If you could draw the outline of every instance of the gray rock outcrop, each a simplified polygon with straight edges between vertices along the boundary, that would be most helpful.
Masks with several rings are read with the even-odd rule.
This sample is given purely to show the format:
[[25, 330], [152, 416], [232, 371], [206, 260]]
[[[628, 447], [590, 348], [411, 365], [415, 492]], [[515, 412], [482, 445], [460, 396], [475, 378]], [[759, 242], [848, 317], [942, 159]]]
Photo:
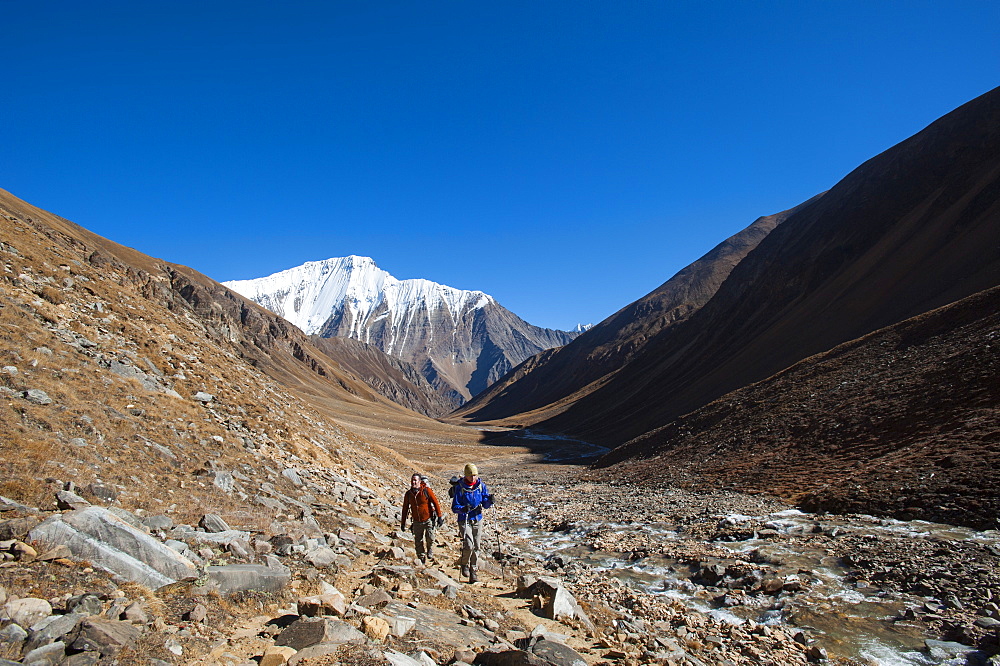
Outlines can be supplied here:
[[61, 544], [66, 545], [76, 559], [89, 561], [94, 565], [127, 579], [154, 589], [183, 580], [196, 578], [198, 574], [195, 565], [175, 551], [101, 507], [91, 507], [49, 518], [30, 531], [29, 537], [46, 548], [54, 548]]

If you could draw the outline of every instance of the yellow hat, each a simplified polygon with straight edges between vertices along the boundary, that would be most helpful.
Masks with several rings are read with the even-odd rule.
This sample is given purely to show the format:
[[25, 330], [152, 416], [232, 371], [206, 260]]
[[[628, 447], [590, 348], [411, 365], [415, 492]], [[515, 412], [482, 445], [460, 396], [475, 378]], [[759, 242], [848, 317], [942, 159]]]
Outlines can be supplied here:
[[474, 464], [470, 463], [465, 465], [464, 472], [465, 476], [478, 475], [478, 467]]

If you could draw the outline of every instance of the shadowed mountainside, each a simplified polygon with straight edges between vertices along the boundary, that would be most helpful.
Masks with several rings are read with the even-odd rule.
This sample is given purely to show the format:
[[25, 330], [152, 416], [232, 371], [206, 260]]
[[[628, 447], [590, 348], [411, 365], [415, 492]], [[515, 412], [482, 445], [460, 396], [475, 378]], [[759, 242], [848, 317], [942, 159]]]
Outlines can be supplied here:
[[340, 365], [385, 397], [416, 412], [432, 417], [450, 412], [462, 404], [463, 398], [459, 392], [447, 385], [432, 385], [415, 366], [386, 354], [376, 347], [351, 338], [309, 336], [313, 344]]
[[[633, 439], [740, 387], [765, 378], [809, 356], [1000, 283], [1000, 92], [999, 88], [964, 105], [907, 140], [866, 162], [820, 198], [799, 209], [766, 237], [733, 270], [709, 302], [685, 320], [652, 336], [622, 369], [595, 390], [573, 400], [552, 416], [544, 409], [532, 414], [502, 414], [511, 423], [525, 423], [613, 445]], [[506, 387], [513, 405], [516, 385]]]
[[735, 266], [772, 230], [796, 211], [823, 195], [818, 196], [791, 210], [759, 218], [745, 229], [724, 241], [645, 297], [629, 305], [587, 331], [564, 347], [544, 351], [528, 359], [452, 415], [475, 421], [486, 421], [513, 413], [536, 412], [531, 419], [538, 420], [540, 415], [557, 413], [561, 407], [592, 390], [628, 363], [657, 333], [688, 318], [710, 299]]
[[626, 476], [636, 482], [663, 481], [684, 486], [725, 487], [771, 492], [793, 500], [806, 510], [889, 515], [905, 520], [922, 519], [989, 529], [999, 528], [1000, 494], [995, 475], [1000, 462], [1000, 286], [856, 339], [803, 361], [763, 381], [744, 387], [613, 450], [600, 461], [597, 476], [610, 480]]

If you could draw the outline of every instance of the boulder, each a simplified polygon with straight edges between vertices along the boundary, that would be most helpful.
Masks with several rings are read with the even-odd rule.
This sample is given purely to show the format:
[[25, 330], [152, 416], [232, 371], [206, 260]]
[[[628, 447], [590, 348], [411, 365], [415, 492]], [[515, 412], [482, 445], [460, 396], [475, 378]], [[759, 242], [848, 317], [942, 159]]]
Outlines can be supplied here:
[[141, 634], [141, 629], [128, 622], [95, 618], [89, 618], [82, 623], [79, 636], [72, 644], [73, 650], [86, 651], [95, 651], [104, 656], [112, 655], [122, 648], [134, 645]]
[[21, 627], [17, 623], [12, 623], [0, 629], [0, 645], [5, 644], [13, 645], [27, 640], [29, 634]]
[[207, 532], [217, 533], [231, 531], [233, 529], [218, 514], [205, 514], [199, 522], [199, 526], [203, 528]]
[[62, 615], [53, 615], [43, 619], [32, 626], [25, 648], [27, 651], [62, 640], [68, 634], [74, 631], [86, 616], [82, 614], [71, 614]]
[[338, 554], [331, 548], [323, 546], [311, 550], [306, 554], [305, 559], [313, 566], [319, 568], [324, 568], [336, 563], [338, 559]]
[[52, 615], [52, 608], [49, 602], [43, 599], [27, 598], [10, 600], [5, 603], [3, 610], [3, 614], [8, 617], [16, 624], [22, 627], [30, 627], [42, 620]]
[[311, 646], [322, 643], [327, 644], [366, 643], [365, 635], [343, 621], [325, 617], [318, 618], [301, 618], [288, 626], [276, 637], [274, 644], [291, 647], [300, 651]]
[[22, 396], [29, 402], [39, 405], [48, 405], [53, 402], [46, 392], [40, 389], [30, 389], [22, 392]]
[[26, 517], [15, 518], [0, 522], [0, 541], [19, 539], [24, 539], [32, 528], [39, 524], [40, 520], [33, 516], [24, 516]]
[[480, 666], [553, 666], [544, 659], [526, 651], [520, 650], [504, 650], [496, 652], [483, 652], [476, 655], [471, 663]]
[[163, 515], [155, 515], [147, 517], [143, 520], [143, 524], [150, 529], [156, 531], [166, 531], [171, 529], [174, 525], [173, 521], [170, 517]]
[[556, 666], [587, 666], [587, 662], [582, 655], [564, 644], [544, 639], [535, 642], [530, 649], [531, 653]]
[[248, 564], [237, 564], [224, 566], [210, 566], [205, 569], [209, 580], [208, 585], [216, 590], [221, 595], [226, 596], [243, 591], [251, 590], [267, 592], [279, 592], [288, 584], [291, 578], [290, 570], [283, 566], [271, 566]]
[[82, 509], [91, 506], [91, 503], [79, 495], [67, 490], [61, 490], [56, 493], [56, 499], [58, 508], [62, 510], [71, 510]]
[[29, 537], [45, 548], [53, 548], [61, 544], [66, 545], [76, 559], [89, 561], [93, 565], [153, 589], [179, 581], [197, 578], [198, 572], [194, 564], [175, 551], [101, 507], [89, 507], [84, 509], [53, 517], [41, 523], [30, 532]]
[[296, 649], [286, 646], [280, 646], [274, 645], [268, 647], [264, 652], [259, 662], [259, 666], [282, 666], [287, 663], [291, 657], [297, 653]]
[[79, 613], [87, 616], [100, 615], [103, 611], [103, 603], [99, 596], [94, 594], [82, 594], [70, 598], [66, 603], [67, 612], [72, 613]]
[[328, 616], [336, 615], [342, 617], [346, 612], [346, 602], [344, 597], [339, 591], [335, 591], [303, 598], [298, 601], [298, 609], [300, 614], [307, 617]]
[[391, 629], [390, 625], [385, 619], [373, 616], [364, 617], [361, 624], [362, 631], [373, 640], [384, 642], [390, 633]]
[[393, 597], [382, 589], [378, 589], [373, 592], [358, 598], [354, 602], [356, 605], [372, 609], [378, 609], [393, 601]]
[[33, 666], [56, 666], [62, 663], [66, 656], [65, 647], [67, 646], [61, 641], [38, 647], [28, 652], [22, 659], [21, 664]]

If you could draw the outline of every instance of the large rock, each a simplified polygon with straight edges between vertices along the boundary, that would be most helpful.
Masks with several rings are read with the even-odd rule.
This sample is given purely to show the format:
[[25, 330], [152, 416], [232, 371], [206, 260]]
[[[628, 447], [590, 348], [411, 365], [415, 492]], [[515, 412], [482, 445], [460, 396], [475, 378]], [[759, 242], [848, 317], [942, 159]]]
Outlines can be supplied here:
[[238, 564], [223, 566], [210, 566], [205, 569], [209, 579], [208, 585], [217, 590], [220, 595], [227, 596], [242, 591], [251, 590], [267, 592], [279, 592], [287, 585], [291, 577], [290, 570], [283, 566], [271, 566], [247, 564]]
[[478, 666], [553, 666], [544, 659], [529, 652], [520, 650], [505, 650], [497, 652], [483, 652], [477, 655], [472, 663]]
[[7, 601], [3, 608], [3, 614], [8, 617], [16, 624], [24, 628], [30, 627], [52, 614], [51, 604], [46, 600], [38, 598], [24, 598]]
[[311, 617], [334, 615], [342, 617], [346, 612], [346, 602], [344, 596], [339, 591], [335, 590], [334, 591], [299, 599], [298, 604], [298, 610], [301, 615]]
[[106, 656], [113, 654], [124, 647], [134, 645], [141, 634], [141, 629], [133, 625], [129, 622], [92, 618], [83, 622], [81, 628], [79, 636], [72, 644], [73, 650], [86, 651], [97, 651]]
[[544, 617], [560, 621], [577, 620], [589, 629], [593, 629], [593, 623], [573, 596], [563, 585], [560, 579], [547, 576], [540, 576], [527, 586], [528, 580], [519, 581], [518, 588], [521, 594], [533, 595], [538, 593], [545, 600], [542, 610]]
[[82, 614], [71, 613], [64, 615], [54, 615], [44, 619], [32, 626], [25, 649], [29, 651], [39, 647], [53, 643], [60, 640], [65, 636], [73, 632], [86, 616]]
[[101, 507], [91, 507], [50, 518], [31, 530], [29, 537], [46, 548], [53, 548], [61, 544], [67, 545], [75, 559], [88, 561], [95, 566], [154, 589], [183, 580], [198, 578], [198, 571], [195, 565], [175, 551]]
[[56, 666], [62, 663], [66, 656], [65, 650], [66, 646], [63, 642], [59, 641], [36, 648], [28, 652], [21, 661], [21, 664], [29, 666]]
[[549, 640], [542, 639], [537, 641], [531, 646], [530, 651], [534, 655], [540, 657], [551, 664], [559, 666], [587, 666], [587, 662], [582, 655], [571, 648], [563, 644]]
[[345, 622], [327, 617], [318, 618], [301, 618], [288, 626], [275, 638], [275, 644], [287, 646], [299, 650], [322, 643], [326, 644], [365, 643], [367, 639], [364, 634]]
[[216, 514], [205, 514], [199, 522], [199, 526], [203, 528], [208, 532], [217, 533], [231, 531], [232, 529], [225, 520]]
[[492, 637], [479, 627], [465, 624], [466, 620], [455, 613], [435, 608], [422, 604], [412, 608], [402, 601], [394, 601], [381, 610], [380, 615], [392, 623], [394, 618], [404, 618], [407, 624], [412, 621], [414, 626], [406, 633], [415, 640], [424, 639], [459, 648], [472, 647], [485, 647], [491, 643]]

